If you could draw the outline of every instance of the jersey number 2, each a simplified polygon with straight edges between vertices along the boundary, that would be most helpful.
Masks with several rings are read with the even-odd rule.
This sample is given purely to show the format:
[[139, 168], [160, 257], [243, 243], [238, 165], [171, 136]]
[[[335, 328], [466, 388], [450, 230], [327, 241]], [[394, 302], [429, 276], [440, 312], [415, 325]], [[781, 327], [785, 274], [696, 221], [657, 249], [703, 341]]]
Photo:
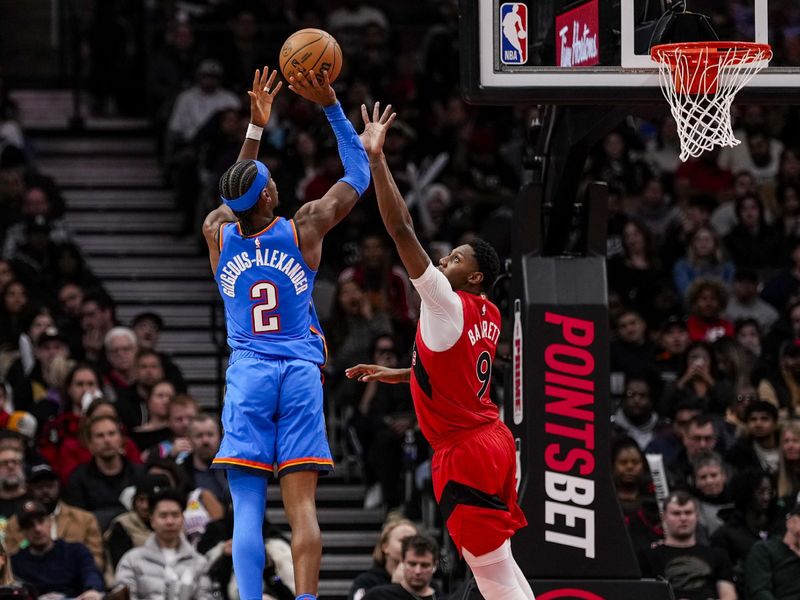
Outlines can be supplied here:
[[489, 352], [485, 351], [479, 355], [476, 364], [476, 371], [478, 379], [482, 384], [477, 395], [479, 399], [482, 398], [488, 387], [491, 378], [492, 366], [491, 356]]
[[253, 306], [251, 311], [252, 315], [253, 333], [265, 333], [280, 331], [280, 317], [277, 315], [271, 315], [265, 314], [278, 308], [278, 295], [276, 286], [272, 283], [267, 281], [262, 281], [253, 285], [250, 290], [250, 299], [262, 301]]

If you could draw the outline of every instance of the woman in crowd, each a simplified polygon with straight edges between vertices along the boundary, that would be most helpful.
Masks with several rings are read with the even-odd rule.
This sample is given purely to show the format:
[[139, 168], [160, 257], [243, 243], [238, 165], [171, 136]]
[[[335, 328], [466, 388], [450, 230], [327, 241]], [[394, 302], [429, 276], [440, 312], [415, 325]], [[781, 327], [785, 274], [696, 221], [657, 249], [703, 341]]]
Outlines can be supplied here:
[[686, 297], [691, 283], [696, 279], [702, 277], [718, 279], [728, 287], [732, 284], [734, 273], [734, 266], [731, 262], [724, 259], [721, 246], [714, 230], [708, 226], [701, 226], [693, 232], [690, 238], [686, 257], [677, 261], [673, 268], [673, 278], [674, 284], [681, 296]]
[[664, 395], [659, 413], [663, 416], [673, 415], [677, 406], [684, 403], [695, 403], [702, 407], [704, 411], [723, 415], [728, 405], [727, 401], [731, 388], [725, 382], [720, 380], [716, 365], [715, 357], [710, 345], [705, 342], [694, 342], [687, 351], [685, 365], [682, 374], [675, 383]]
[[154, 385], [150, 391], [147, 401], [147, 412], [148, 418], [147, 422], [133, 429], [131, 437], [142, 452], [164, 441], [170, 439], [171, 435], [169, 427], [169, 405], [176, 393], [172, 382], [165, 380]]
[[705, 538], [704, 544], [723, 524], [723, 519], [718, 515], [721, 510], [729, 509], [733, 506], [727, 486], [727, 473], [725, 464], [720, 455], [715, 452], [711, 451], [697, 456], [692, 464], [694, 488], [692, 491], [698, 501], [698, 523]]
[[780, 437], [780, 458], [777, 485], [777, 493], [778, 501], [782, 507], [788, 510], [797, 502], [800, 491], [800, 419], [790, 419], [783, 424]]
[[384, 525], [379, 538], [372, 552], [373, 565], [369, 570], [360, 574], [353, 580], [347, 600], [361, 600], [368, 591], [377, 586], [392, 583], [394, 573], [402, 561], [401, 550], [402, 540], [417, 533], [417, 528], [411, 521], [404, 519], [389, 519]]

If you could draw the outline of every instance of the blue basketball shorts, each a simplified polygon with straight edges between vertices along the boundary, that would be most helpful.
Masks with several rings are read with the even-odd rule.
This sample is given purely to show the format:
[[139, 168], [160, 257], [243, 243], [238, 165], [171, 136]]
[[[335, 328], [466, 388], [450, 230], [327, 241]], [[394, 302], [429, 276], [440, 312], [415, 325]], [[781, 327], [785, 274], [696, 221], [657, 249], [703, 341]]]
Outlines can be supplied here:
[[275, 359], [247, 351], [236, 350], [232, 353], [226, 375], [226, 392], [222, 415], [223, 437], [220, 448], [212, 464], [212, 468], [238, 468], [267, 476], [282, 475], [296, 471], [315, 470], [324, 474], [334, 469], [325, 426], [321, 373], [318, 364], [300, 359]]

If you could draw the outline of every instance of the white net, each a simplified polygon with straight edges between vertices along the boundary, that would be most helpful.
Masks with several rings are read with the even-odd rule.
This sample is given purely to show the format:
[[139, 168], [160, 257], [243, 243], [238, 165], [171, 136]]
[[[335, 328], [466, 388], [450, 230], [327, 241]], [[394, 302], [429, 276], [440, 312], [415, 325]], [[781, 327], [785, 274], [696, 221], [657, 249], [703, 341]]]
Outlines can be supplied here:
[[741, 143], [734, 135], [731, 124], [731, 105], [737, 93], [749, 82], [751, 78], [767, 65], [772, 55], [768, 45], [758, 44], [713, 42], [709, 44], [668, 44], [651, 48], [651, 56], [659, 65], [660, 85], [677, 125], [681, 147], [680, 160], [685, 161], [717, 146], [733, 147]]

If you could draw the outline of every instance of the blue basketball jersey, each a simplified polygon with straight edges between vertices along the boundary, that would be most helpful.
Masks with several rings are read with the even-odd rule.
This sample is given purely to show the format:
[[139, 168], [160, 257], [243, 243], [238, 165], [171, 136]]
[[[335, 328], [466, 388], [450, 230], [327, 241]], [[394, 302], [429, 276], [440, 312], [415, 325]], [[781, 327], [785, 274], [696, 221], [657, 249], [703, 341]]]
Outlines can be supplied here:
[[326, 354], [324, 339], [312, 300], [312, 291], [316, 273], [307, 266], [300, 252], [298, 235], [294, 221], [276, 217], [266, 228], [254, 235], [244, 236], [238, 223], [229, 223], [222, 226], [219, 233], [220, 258], [215, 278], [225, 306], [229, 346], [234, 350], [245, 350], [276, 358], [297, 358], [324, 365]]

